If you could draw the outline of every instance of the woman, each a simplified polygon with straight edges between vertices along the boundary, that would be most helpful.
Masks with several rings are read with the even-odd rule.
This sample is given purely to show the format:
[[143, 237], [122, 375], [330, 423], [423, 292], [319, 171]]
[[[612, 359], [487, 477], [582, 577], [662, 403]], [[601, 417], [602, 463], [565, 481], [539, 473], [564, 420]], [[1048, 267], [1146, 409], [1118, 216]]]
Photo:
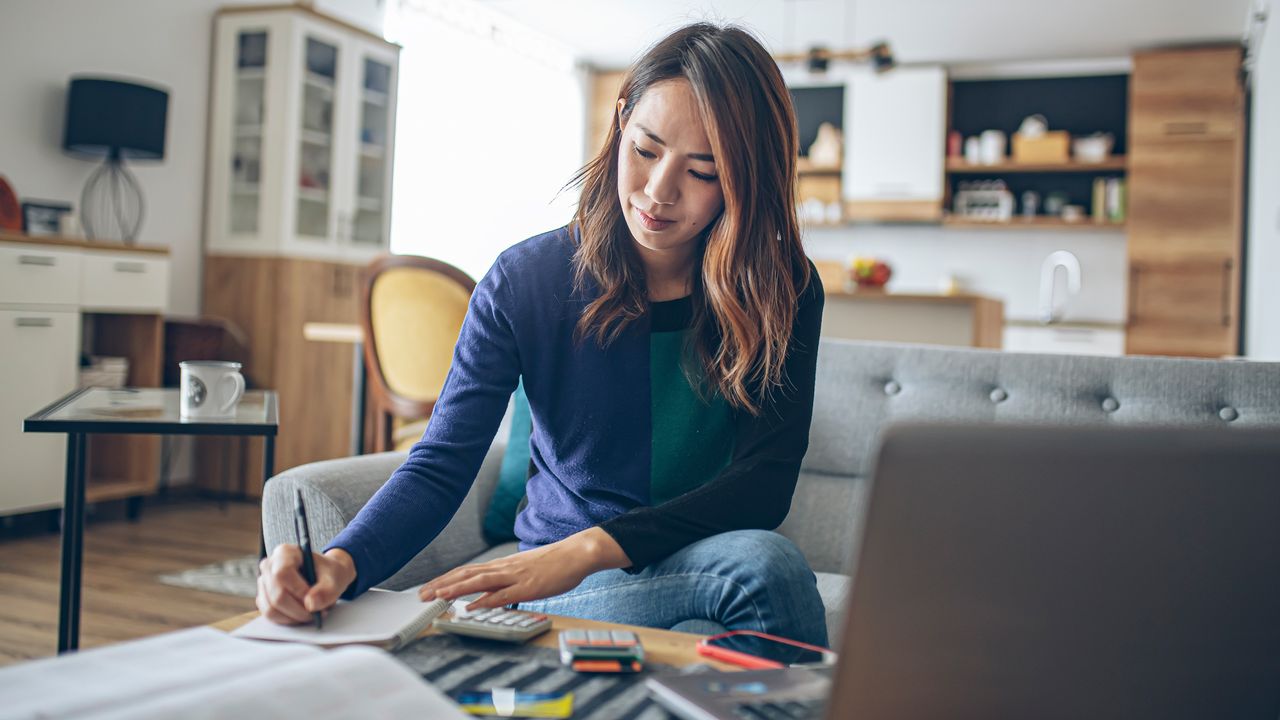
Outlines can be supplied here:
[[431, 541], [457, 511], [481, 463], [519, 378], [523, 378], [533, 420], [527, 503], [515, 524], [522, 552], [495, 561], [458, 568], [423, 585], [423, 599], [483, 593], [471, 609], [518, 604], [522, 609], [679, 630], [752, 629], [825, 646], [824, 612], [812, 572], [793, 544], [771, 531], [786, 517], [808, 440], [823, 293], [815, 271], [803, 254], [793, 202], [797, 138], [789, 94], [772, 59], [755, 38], [737, 28], [697, 24], [678, 30], [645, 53], [625, 78], [605, 147], [574, 179], [583, 188], [575, 222], [507, 249], [476, 288], [429, 430], [386, 484], [316, 561], [317, 583], [309, 589], [298, 572], [299, 548], [281, 545], [264, 563], [257, 605], [268, 618], [282, 623], [303, 622], [344, 595], [351, 598], [389, 577]]

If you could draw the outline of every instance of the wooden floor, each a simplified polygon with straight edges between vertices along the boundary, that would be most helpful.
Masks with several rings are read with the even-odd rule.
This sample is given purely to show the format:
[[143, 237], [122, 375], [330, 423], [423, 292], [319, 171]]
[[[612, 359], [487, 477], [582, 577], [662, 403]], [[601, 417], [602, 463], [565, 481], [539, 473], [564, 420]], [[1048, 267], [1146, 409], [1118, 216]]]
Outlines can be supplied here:
[[[118, 508], [103, 508], [86, 526], [81, 631], [81, 648], [86, 648], [208, 623], [254, 609], [253, 599], [178, 588], [158, 583], [158, 575], [257, 552], [259, 511], [257, 503], [229, 502], [222, 509], [216, 501], [190, 497], [148, 502], [138, 523], [129, 522]], [[56, 654], [60, 564], [60, 536], [52, 531], [7, 532], [0, 539], [0, 665]]]

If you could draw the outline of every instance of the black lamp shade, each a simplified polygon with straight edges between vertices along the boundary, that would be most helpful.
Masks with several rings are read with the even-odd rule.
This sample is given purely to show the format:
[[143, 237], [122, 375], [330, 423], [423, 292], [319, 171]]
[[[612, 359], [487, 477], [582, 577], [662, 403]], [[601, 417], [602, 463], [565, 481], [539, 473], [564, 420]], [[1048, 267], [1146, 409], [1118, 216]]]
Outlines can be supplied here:
[[81, 154], [158, 160], [164, 157], [168, 95], [166, 90], [122, 81], [98, 78], [71, 78], [68, 91], [63, 146], [64, 150]]

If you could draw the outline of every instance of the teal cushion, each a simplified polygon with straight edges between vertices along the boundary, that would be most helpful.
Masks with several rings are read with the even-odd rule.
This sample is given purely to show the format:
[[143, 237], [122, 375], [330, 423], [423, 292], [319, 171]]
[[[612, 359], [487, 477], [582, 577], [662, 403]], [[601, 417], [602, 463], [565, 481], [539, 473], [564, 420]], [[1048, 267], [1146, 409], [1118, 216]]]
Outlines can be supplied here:
[[518, 509], [525, 496], [525, 489], [530, 459], [531, 416], [527, 399], [521, 382], [513, 395], [513, 411], [508, 438], [497, 484], [484, 518], [482, 527], [486, 539], [494, 544], [516, 540], [514, 524]]

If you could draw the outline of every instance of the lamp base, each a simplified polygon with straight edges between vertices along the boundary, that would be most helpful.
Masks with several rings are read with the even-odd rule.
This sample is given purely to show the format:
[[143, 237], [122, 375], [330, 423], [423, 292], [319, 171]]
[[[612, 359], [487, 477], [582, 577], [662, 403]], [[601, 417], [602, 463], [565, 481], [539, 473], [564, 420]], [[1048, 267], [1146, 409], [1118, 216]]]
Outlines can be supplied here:
[[87, 180], [81, 196], [81, 221], [87, 237], [92, 240], [120, 241], [128, 245], [134, 245], [143, 220], [145, 206], [140, 186], [133, 174], [127, 170], [121, 157], [116, 153], [112, 153]]

